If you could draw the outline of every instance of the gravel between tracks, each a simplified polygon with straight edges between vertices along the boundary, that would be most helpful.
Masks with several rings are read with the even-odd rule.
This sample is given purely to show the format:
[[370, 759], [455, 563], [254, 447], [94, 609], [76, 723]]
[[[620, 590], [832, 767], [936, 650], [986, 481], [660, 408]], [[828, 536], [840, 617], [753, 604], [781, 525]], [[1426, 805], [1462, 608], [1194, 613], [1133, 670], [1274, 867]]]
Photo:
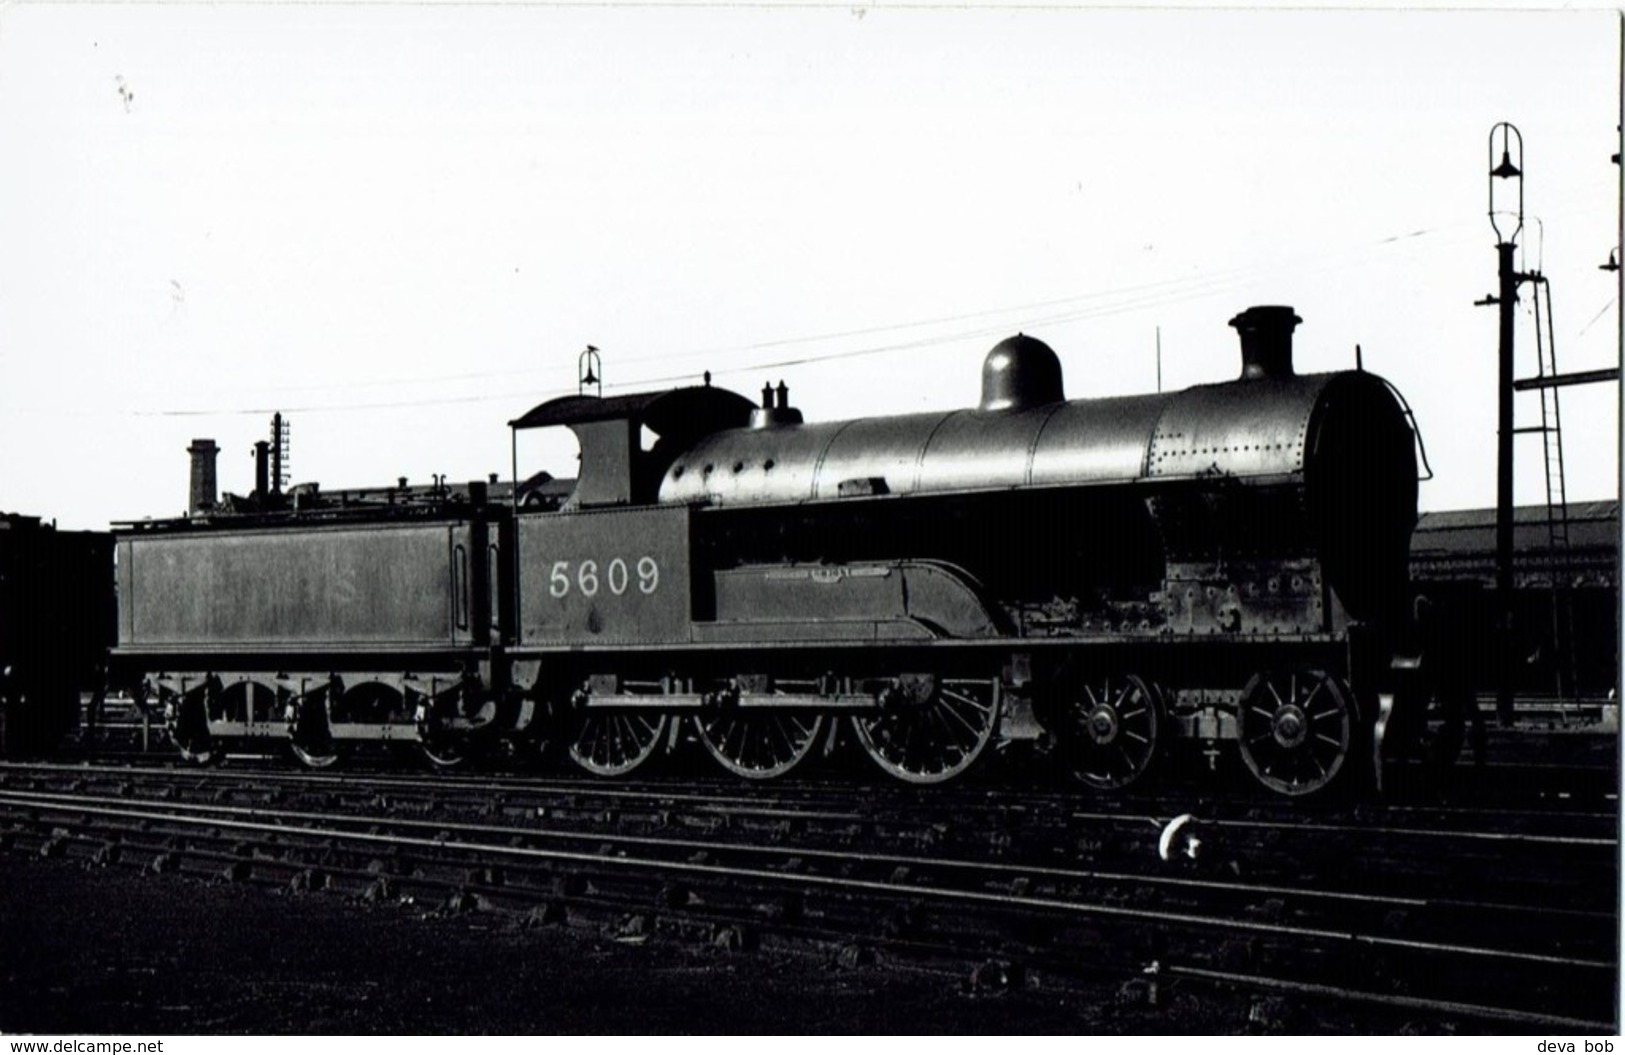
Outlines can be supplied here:
[[509, 917], [480, 914], [449, 916], [414, 905], [357, 903], [326, 895], [273, 895], [254, 888], [133, 874], [0, 853], [0, 1032], [149, 1034], [458, 1033], [1044, 1033], [1451, 1032], [1454, 1024], [1374, 1011], [1358, 1019], [1281, 1001], [1260, 1001], [1222, 990], [1172, 984], [1151, 1007], [1132, 983], [1059, 991], [1030, 980], [1025, 988], [980, 992], [963, 979], [875, 964], [842, 967], [833, 954], [734, 953], [661, 939], [634, 945], [558, 928], [528, 928]]

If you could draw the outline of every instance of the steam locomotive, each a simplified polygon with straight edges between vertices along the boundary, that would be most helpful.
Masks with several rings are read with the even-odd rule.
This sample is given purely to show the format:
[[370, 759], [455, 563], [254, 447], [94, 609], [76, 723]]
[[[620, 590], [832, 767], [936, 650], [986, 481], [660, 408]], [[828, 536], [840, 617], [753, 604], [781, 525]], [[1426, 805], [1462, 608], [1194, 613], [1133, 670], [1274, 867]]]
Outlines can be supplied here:
[[696, 741], [726, 770], [749, 779], [773, 778], [849, 742], [895, 778], [927, 785], [957, 777], [998, 747], [1037, 743], [1087, 786], [1123, 789], [1172, 757], [1213, 765], [1234, 751], [1260, 785], [1286, 796], [1313, 794], [1368, 766], [1380, 736], [1417, 723], [1400, 672], [1407, 669], [1407, 553], [1418, 501], [1414, 422], [1395, 389], [1364, 370], [1299, 376], [1292, 368], [1293, 309], [1255, 306], [1230, 320], [1241, 336], [1241, 376], [1176, 392], [1068, 401], [1056, 353], [1025, 334], [1002, 341], [985, 357], [980, 404], [963, 410], [808, 424], [781, 384], [756, 402], [709, 383], [653, 393], [554, 398], [508, 423], [515, 433], [565, 427], [579, 440], [579, 475], [512, 480], [332, 493], [297, 487], [278, 508], [263, 495], [190, 517], [128, 524], [116, 530], [117, 622], [111, 673], [162, 713], [182, 754], [203, 762], [241, 741], [286, 743], [306, 765], [329, 766], [356, 744], [406, 742], [443, 767], [498, 747], [561, 748], [579, 767], [606, 778], [628, 775], [682, 742]]

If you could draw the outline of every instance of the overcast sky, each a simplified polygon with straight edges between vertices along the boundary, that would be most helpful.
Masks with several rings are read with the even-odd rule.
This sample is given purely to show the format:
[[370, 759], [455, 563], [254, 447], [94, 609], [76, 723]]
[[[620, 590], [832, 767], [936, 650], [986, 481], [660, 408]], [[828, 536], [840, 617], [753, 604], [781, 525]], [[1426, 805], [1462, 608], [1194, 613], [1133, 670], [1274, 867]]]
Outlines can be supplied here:
[[[1494, 503], [1495, 310], [1472, 305], [1495, 287], [1495, 239], [1486, 217], [1487, 133], [1505, 119], [1524, 133], [1527, 225], [1522, 263], [1551, 277], [1558, 365], [1566, 371], [1614, 364], [1619, 350], [1614, 276], [1598, 270], [1618, 238], [1619, 19], [1612, 13], [1222, 12], [706, 7], [30, 6], [0, 7], [0, 506], [83, 528], [184, 510], [190, 440], [216, 439], [224, 490], [252, 489], [251, 449], [277, 408], [292, 419], [292, 476], [328, 487], [509, 472], [508, 419], [574, 386], [577, 353], [595, 343], [614, 392], [697, 381], [702, 371], [748, 395], [783, 378], [810, 421], [973, 405], [985, 350], [1016, 330], [1039, 336], [1060, 352], [1070, 398], [1154, 390], [1159, 326], [1166, 388], [1230, 378], [1240, 371], [1231, 315], [1252, 304], [1293, 304], [1301, 372], [1352, 366], [1355, 346], [1411, 400], [1437, 476], [1421, 490], [1425, 509]], [[1619, 447], [1614, 388], [1563, 392], [1570, 499], [1615, 497]], [[1537, 441], [1520, 438], [1519, 501], [1544, 500]], [[572, 475], [568, 444], [533, 443], [522, 467]], [[1519, 375], [1534, 372], [1534, 331], [1524, 299]], [[1519, 397], [1520, 425], [1538, 420], [1538, 400]]]

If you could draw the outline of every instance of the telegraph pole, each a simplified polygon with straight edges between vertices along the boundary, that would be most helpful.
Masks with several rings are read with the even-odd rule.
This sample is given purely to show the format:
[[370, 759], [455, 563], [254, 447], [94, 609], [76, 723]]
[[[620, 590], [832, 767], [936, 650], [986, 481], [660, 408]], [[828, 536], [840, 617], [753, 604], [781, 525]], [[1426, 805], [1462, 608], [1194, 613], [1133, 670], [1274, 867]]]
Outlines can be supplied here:
[[287, 478], [286, 469], [290, 445], [287, 424], [281, 413], [277, 412], [273, 416], [271, 426], [271, 437], [269, 449], [271, 464], [269, 475], [269, 482], [271, 493], [280, 495]]

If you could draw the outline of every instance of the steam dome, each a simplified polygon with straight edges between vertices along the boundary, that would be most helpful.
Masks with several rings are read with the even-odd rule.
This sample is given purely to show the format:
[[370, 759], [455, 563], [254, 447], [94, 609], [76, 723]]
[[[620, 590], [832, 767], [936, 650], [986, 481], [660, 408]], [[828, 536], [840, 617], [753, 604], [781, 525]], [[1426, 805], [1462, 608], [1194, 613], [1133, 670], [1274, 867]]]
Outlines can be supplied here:
[[1016, 410], [1064, 401], [1061, 365], [1055, 351], [1042, 341], [1020, 333], [1002, 341], [989, 352], [983, 364], [980, 409], [984, 411]]

